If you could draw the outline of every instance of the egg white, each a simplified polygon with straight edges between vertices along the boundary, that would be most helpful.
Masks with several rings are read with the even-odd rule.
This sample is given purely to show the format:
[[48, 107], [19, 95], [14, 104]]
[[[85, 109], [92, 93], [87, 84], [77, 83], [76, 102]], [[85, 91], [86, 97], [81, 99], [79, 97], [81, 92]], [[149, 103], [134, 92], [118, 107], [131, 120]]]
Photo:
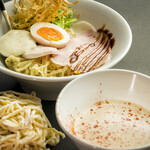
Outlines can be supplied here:
[[[70, 35], [62, 28], [54, 24], [50, 23], [42, 22], [38, 22], [40, 23], [36, 23], [31, 26], [30, 30], [31, 34], [36, 41], [38, 43], [42, 45], [55, 47], [56, 48], [61, 48], [65, 46], [68, 42], [70, 39]], [[63, 39], [59, 40], [60, 41], [47, 40], [45, 39], [37, 33], [37, 30], [43, 27], [44, 27], [52, 28], [59, 31], [63, 36]]]

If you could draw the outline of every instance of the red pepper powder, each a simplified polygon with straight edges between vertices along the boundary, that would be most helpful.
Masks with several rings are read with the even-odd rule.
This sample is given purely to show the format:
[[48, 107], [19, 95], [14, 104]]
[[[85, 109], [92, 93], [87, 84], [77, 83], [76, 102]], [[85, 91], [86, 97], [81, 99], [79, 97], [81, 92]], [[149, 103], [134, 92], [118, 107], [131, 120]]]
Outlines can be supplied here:
[[94, 125], [93, 129], [94, 128], [97, 128], [98, 126], [99, 125]]
[[106, 104], [109, 104], [108, 100], [106, 100]]
[[132, 113], [128, 113], [128, 115], [133, 116], [133, 114]]
[[105, 120], [104, 119], [105, 124], [108, 124], [109, 122]]
[[102, 104], [102, 102], [100, 101], [98, 102], [97, 102], [94, 104], [98, 106]]
[[126, 121], [131, 121], [131, 119], [127, 118], [121, 118]]
[[109, 136], [112, 134], [109, 132], [108, 135]]

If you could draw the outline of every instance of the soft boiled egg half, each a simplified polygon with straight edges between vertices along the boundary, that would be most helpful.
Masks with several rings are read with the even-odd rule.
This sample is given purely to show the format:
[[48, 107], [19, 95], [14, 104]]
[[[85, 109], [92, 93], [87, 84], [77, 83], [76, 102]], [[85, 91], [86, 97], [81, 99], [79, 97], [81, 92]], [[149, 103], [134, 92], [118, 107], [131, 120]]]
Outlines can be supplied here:
[[68, 42], [70, 39], [70, 35], [62, 28], [54, 24], [43, 22], [38, 22], [40, 23], [36, 23], [31, 26], [30, 30], [33, 37], [36, 41], [38, 43], [42, 45], [49, 46], [57, 48], [61, 48], [65, 46]]

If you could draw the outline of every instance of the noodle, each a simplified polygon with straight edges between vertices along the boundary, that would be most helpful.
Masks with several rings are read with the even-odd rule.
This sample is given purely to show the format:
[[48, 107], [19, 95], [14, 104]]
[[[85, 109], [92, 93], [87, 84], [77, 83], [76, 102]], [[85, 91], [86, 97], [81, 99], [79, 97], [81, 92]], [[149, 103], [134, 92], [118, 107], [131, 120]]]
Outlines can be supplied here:
[[51, 127], [51, 125], [44, 113], [42, 109], [41, 101], [37, 96], [36, 98], [35, 93], [31, 93], [31, 95], [11, 91], [7, 91], [5, 92], [0, 92], [0, 150], [48, 150], [46, 147], [47, 144], [54, 146], [58, 143], [60, 139], [60, 134], [64, 139], [64, 134]]
[[[14, 0], [14, 4], [17, 10], [15, 15], [10, 16], [10, 21], [13, 29], [25, 29], [29, 30], [30, 26], [35, 23], [38, 22], [52, 22], [59, 19], [64, 16], [67, 15], [69, 15], [69, 10], [68, 5], [73, 5], [77, 3], [78, 3], [79, 0], [76, 0], [76, 1], [72, 3], [67, 0], [19, 0], [19, 2], [16, 1], [18, 0]], [[63, 12], [59, 14], [59, 10], [63, 10]]]
[[76, 74], [76, 73], [71, 70], [70, 67], [66, 66], [63, 66], [57, 65], [50, 61], [50, 57], [49, 55], [34, 59], [28, 60], [27, 60], [23, 58], [18, 56], [18, 57], [12, 55], [7, 58], [6, 58], [5, 62], [8, 68], [17, 72], [29, 75], [45, 77], [51, 77], [51, 76], [55, 77], [59, 77], [68, 76]]

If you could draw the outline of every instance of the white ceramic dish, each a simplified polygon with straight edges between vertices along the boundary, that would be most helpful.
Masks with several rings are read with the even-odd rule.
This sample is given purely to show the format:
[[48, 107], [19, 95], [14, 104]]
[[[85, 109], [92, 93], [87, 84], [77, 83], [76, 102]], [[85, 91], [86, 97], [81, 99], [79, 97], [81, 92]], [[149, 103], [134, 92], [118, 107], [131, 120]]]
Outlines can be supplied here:
[[[84, 150], [101, 150], [106, 148], [101, 148], [85, 142], [85, 141], [81, 140], [71, 133], [72, 122], [78, 115], [81, 112], [90, 106], [91, 106], [95, 103], [102, 100], [120, 100], [132, 102], [138, 104], [142, 106], [148, 110], [150, 110], [150, 100], [149, 102], [150, 94], [150, 77], [147, 76], [136, 72], [124, 70], [110, 69], [111, 70], [100, 71], [87, 74], [72, 81], [62, 90], [57, 99], [56, 106], [56, 115], [58, 122], [60, 126], [67, 135], [69, 136], [79, 149]], [[135, 148], [137, 149], [136, 150], [150, 149], [150, 145], [148, 145], [149, 146]]]
[[[75, 10], [77, 10], [80, 14], [80, 20], [83, 20], [88, 21], [96, 27], [96, 29], [100, 28], [101, 27], [105, 24], [106, 29], [108, 29], [114, 36], [116, 40], [115, 44], [112, 50], [112, 57], [111, 61], [107, 64], [98, 69], [99, 70], [100, 70], [112, 67], [116, 64], [126, 55], [130, 48], [132, 41], [132, 35], [131, 30], [128, 24], [124, 18], [122, 16], [112, 9], [100, 3], [96, 2], [92, 0], [80, 0], [80, 2], [75, 6]], [[57, 95], [60, 91], [68, 82], [77, 77], [78, 76], [62, 77], [54, 77], [48, 78], [31, 76], [18, 73], [17, 73], [6, 68], [2, 59], [1, 57], [0, 67], [0, 71], [12, 76], [14, 76], [18, 81], [26, 92], [30, 92], [33, 91], [37, 92], [37, 95], [43, 99], [50, 100], [55, 100], [57, 96]], [[8, 29], [6, 24], [3, 18], [2, 19], [2, 14], [0, 14], [0, 20], [2, 20], [1, 24], [0, 25], [0, 36], [7, 32]], [[13, 1], [11, 1], [5, 4], [9, 15], [13, 14], [14, 7], [13, 5]]]

